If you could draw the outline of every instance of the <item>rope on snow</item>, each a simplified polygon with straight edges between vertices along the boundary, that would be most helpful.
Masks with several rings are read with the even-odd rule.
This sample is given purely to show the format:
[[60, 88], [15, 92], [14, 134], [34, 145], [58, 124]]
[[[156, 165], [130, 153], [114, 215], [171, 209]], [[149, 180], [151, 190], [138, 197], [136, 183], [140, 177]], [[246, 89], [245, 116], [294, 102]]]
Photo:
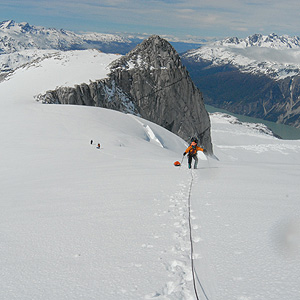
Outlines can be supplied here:
[[189, 227], [190, 245], [190, 249], [191, 265], [193, 281], [193, 285], [195, 293], [196, 299], [199, 300], [200, 300], [198, 294], [196, 284], [196, 278], [206, 299], [207, 300], [209, 300], [205, 291], [199, 279], [198, 275], [194, 266], [194, 249], [192, 235], [191, 216], [191, 195], [193, 184], [194, 178], [192, 170], [191, 171], [191, 180], [189, 188], [188, 201], [188, 215]]

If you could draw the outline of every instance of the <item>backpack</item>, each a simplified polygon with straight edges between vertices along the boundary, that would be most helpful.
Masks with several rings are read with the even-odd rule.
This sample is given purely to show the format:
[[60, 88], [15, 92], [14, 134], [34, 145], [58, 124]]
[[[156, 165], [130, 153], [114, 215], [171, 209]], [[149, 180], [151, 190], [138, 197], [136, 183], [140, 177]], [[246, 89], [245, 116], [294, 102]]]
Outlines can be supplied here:
[[198, 139], [196, 137], [192, 137], [191, 139], [191, 143], [194, 142], [197, 144], [198, 144]]
[[192, 156], [197, 154], [197, 148], [196, 150], [197, 144], [194, 140], [193, 142], [191, 142], [190, 146], [192, 146], [192, 148], [193, 149], [189, 150], [189, 154], [192, 155]]

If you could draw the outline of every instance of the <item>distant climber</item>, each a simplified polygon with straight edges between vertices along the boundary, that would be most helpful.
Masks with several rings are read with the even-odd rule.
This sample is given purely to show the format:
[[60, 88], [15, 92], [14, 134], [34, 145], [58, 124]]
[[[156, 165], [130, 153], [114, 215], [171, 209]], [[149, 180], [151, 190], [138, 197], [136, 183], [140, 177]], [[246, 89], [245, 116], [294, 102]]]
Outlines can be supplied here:
[[90, 142], [91, 146], [93, 144], [93, 140], [91, 140]]
[[100, 149], [100, 144], [99, 142], [96, 148], [99, 149]]
[[195, 160], [194, 167], [194, 169], [197, 169], [198, 162], [197, 151], [201, 151], [205, 153], [206, 153], [206, 150], [202, 148], [197, 146], [198, 141], [196, 138], [192, 138], [190, 146], [187, 148], [183, 154], [184, 157], [187, 153], [188, 155], [188, 166], [189, 170], [191, 168], [192, 160], [193, 159]]

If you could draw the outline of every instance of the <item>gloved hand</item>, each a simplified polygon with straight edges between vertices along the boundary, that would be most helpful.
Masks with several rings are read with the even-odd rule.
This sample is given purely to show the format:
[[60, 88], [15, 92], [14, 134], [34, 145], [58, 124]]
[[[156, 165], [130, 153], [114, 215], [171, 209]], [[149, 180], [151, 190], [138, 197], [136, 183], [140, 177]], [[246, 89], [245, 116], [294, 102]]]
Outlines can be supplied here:
[[184, 152], [183, 155], [184, 157], [186, 154], [186, 152]]

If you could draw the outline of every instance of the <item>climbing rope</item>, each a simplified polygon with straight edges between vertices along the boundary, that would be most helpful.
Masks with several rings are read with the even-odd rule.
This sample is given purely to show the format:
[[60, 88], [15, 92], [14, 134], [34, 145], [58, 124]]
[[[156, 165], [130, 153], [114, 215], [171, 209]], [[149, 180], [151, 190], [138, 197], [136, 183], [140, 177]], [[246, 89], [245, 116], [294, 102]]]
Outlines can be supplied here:
[[204, 296], [205, 296], [206, 300], [209, 300], [205, 291], [202, 284], [201, 283], [197, 274], [196, 270], [194, 266], [194, 249], [192, 235], [191, 215], [191, 195], [194, 179], [193, 172], [191, 169], [191, 180], [189, 188], [188, 199], [188, 215], [189, 227], [190, 247], [191, 266], [192, 272], [193, 281], [193, 285], [195, 293], [196, 299], [199, 300], [196, 283], [196, 277], [202, 291]]

